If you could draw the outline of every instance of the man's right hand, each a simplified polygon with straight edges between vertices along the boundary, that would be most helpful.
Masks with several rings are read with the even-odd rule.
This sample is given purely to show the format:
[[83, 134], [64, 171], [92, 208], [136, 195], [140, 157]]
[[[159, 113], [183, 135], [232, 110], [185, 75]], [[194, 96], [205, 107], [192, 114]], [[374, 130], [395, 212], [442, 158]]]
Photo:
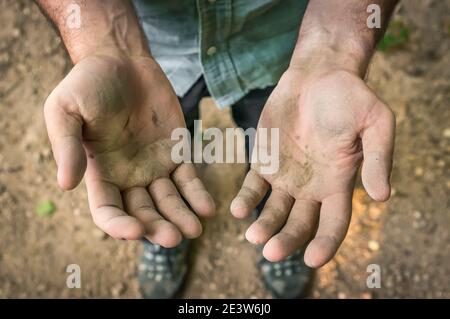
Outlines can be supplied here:
[[171, 131], [185, 125], [179, 102], [170, 84], [157, 63], [149, 56], [128, 57], [120, 53], [112, 54], [108, 51], [91, 54], [81, 60], [54, 90], [45, 102], [45, 119], [58, 169], [57, 179], [60, 186], [67, 190], [76, 187], [85, 175], [90, 207], [95, 223], [104, 231], [115, 238], [134, 240], [144, 236], [154, 243], [167, 247], [176, 246], [183, 237], [190, 238], [198, 237], [203, 229], [197, 216], [212, 216], [215, 209], [213, 200], [197, 176], [192, 164], [175, 164], [171, 159]]

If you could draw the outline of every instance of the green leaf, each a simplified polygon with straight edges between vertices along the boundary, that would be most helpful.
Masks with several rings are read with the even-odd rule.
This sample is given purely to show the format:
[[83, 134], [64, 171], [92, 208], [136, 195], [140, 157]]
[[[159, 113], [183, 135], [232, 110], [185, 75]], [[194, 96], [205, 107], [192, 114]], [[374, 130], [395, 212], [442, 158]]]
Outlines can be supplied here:
[[410, 34], [410, 30], [403, 23], [399, 21], [393, 21], [390, 25], [387, 31], [384, 36], [381, 40], [378, 45], [378, 50], [385, 52], [390, 50], [395, 49], [400, 47], [409, 41]]
[[45, 201], [38, 204], [36, 212], [37, 212], [38, 216], [43, 217], [49, 217], [53, 215], [55, 213], [56, 209], [55, 204], [51, 201]]

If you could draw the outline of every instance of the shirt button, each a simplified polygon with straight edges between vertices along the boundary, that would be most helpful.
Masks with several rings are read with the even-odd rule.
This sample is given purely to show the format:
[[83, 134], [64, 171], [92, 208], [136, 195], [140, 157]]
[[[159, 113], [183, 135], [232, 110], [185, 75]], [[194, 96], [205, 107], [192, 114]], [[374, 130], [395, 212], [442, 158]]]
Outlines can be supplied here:
[[217, 51], [217, 48], [214, 46], [212, 46], [208, 48], [206, 52], [207, 55], [210, 56], [214, 55]]

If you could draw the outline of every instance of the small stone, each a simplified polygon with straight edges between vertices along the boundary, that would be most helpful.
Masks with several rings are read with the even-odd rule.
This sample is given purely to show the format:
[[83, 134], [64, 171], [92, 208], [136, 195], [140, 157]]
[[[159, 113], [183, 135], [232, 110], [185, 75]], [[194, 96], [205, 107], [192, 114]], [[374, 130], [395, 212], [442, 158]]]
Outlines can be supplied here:
[[243, 233], [241, 233], [237, 236], [237, 240], [240, 242], [244, 242], [246, 241], [245, 234]]
[[443, 160], [438, 160], [437, 162], [437, 166], [442, 168], [443, 167], [445, 166], [445, 161]]
[[29, 7], [28, 6], [26, 7], [22, 10], [22, 13], [26, 16], [30, 15], [31, 11]]
[[377, 206], [371, 206], [369, 210], [369, 217], [374, 220], [379, 220], [380, 216], [381, 216], [382, 212], [381, 208]]
[[52, 153], [51, 149], [49, 148], [45, 148], [42, 153], [45, 157], [51, 157]]
[[364, 292], [361, 294], [361, 298], [364, 299], [373, 299], [373, 296], [371, 292]]
[[397, 193], [397, 192], [396, 188], [392, 187], [391, 190], [391, 196], [395, 196]]
[[20, 37], [21, 33], [21, 30], [18, 28], [13, 28], [11, 32], [12, 37], [16, 39]]
[[125, 290], [125, 285], [122, 283], [120, 282], [116, 284], [111, 288], [111, 294], [114, 298], [118, 298]]
[[340, 299], [346, 299], [347, 297], [347, 295], [343, 292], [338, 292], [337, 298]]
[[368, 248], [372, 251], [378, 251], [380, 248], [380, 246], [378, 242], [373, 240], [372, 240], [368, 242]]
[[420, 219], [422, 218], [422, 214], [421, 212], [416, 210], [416, 211], [413, 212], [413, 215], [415, 219]]
[[36, 287], [38, 292], [43, 292], [47, 290], [47, 288], [45, 284], [40, 284]]
[[217, 285], [214, 283], [212, 281], [209, 285], [210, 290], [215, 291], [217, 289]]
[[443, 135], [445, 138], [450, 138], [450, 128], [446, 128], [445, 130], [444, 128]]
[[394, 282], [392, 277], [388, 277], [385, 283], [386, 287], [388, 288], [392, 288], [394, 286]]
[[417, 167], [414, 172], [416, 176], [421, 177], [419, 176], [423, 176], [424, 172], [423, 168], [421, 167]]
[[101, 240], [103, 240], [107, 238], [107, 234], [101, 230], [97, 228], [93, 230], [93, 236], [98, 239]]

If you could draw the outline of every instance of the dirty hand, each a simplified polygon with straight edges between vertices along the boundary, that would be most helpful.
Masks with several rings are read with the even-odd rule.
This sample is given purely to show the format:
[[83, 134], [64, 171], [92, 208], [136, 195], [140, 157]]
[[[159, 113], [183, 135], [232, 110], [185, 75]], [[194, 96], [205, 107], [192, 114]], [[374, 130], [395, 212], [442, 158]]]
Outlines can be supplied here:
[[53, 91], [45, 102], [45, 118], [49, 136], [58, 168], [57, 181], [62, 188], [68, 190], [76, 187], [85, 175], [90, 208], [95, 223], [104, 231], [115, 238], [131, 240], [145, 236], [151, 241], [166, 247], [176, 246], [183, 236], [193, 238], [200, 235], [202, 228], [197, 216], [211, 216], [214, 212], [214, 202], [196, 175], [193, 164], [174, 165], [170, 155], [172, 143], [170, 139], [172, 130], [185, 125], [179, 102], [168, 81], [157, 63], [149, 56], [132, 57], [98, 52], [82, 59]]
[[327, 67], [308, 69], [291, 67], [284, 74], [267, 102], [260, 119], [258, 128], [279, 128], [279, 170], [272, 174], [261, 173], [261, 163], [253, 163], [241, 189], [231, 205], [231, 213], [238, 218], [248, 217], [271, 186], [272, 192], [260, 216], [247, 230], [246, 237], [253, 244], [265, 244], [263, 254], [269, 261], [280, 261], [299, 249], [305, 247], [305, 263], [311, 267], [320, 267], [332, 258], [345, 237], [350, 220], [355, 175], [362, 160], [362, 181], [367, 192], [376, 201], [386, 201], [390, 194], [389, 180], [393, 150], [395, 122], [393, 113], [366, 85], [356, 73]]

